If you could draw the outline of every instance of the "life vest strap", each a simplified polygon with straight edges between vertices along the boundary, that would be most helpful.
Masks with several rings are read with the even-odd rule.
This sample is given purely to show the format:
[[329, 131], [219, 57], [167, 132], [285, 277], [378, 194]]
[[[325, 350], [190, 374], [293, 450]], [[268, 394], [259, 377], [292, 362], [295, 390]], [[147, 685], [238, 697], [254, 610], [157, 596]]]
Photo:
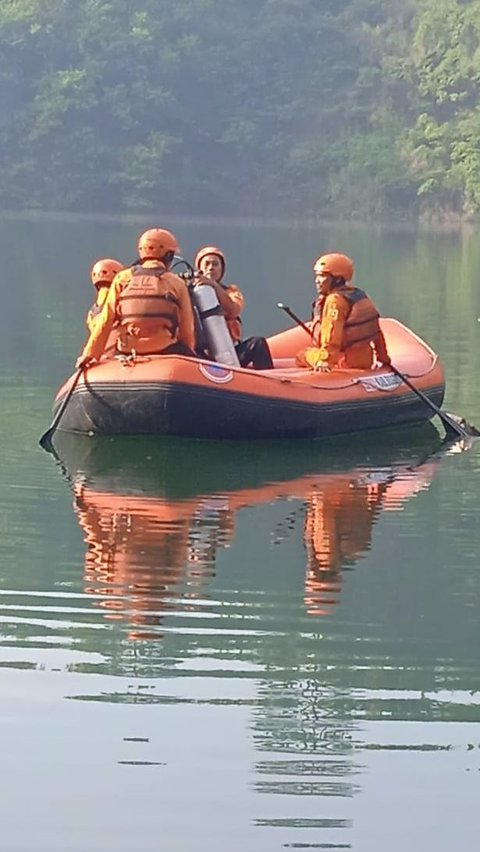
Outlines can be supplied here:
[[119, 301], [129, 300], [141, 298], [147, 300], [162, 300], [174, 304], [179, 308], [179, 301], [174, 295], [169, 293], [163, 294], [138, 294], [129, 292], [125, 294], [122, 293], [119, 297]]
[[[368, 317], [364, 319], [355, 321], [356, 322], [349, 321], [347, 317], [346, 324], [351, 328], [355, 328], [366, 324], [372, 322], [373, 318], [374, 319], [373, 315], [370, 317]], [[379, 315], [377, 313], [377, 320]]]
[[199, 311], [199, 314], [203, 320], [211, 316], [223, 316], [223, 310], [219, 304], [205, 311]]
[[171, 313], [159, 312], [145, 312], [140, 313], [122, 314], [122, 320], [142, 319], [159, 318], [163, 318], [175, 324], [176, 324], [176, 320]]

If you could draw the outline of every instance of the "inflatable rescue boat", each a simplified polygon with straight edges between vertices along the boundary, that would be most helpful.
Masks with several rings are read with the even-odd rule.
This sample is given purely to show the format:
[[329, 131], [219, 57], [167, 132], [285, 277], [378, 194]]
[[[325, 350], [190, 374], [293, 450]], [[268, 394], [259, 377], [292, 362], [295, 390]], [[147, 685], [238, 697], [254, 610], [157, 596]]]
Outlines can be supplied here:
[[[295, 353], [309, 345], [310, 338], [304, 327], [296, 326], [268, 338], [275, 369], [257, 371], [207, 360], [165, 355], [110, 358], [85, 369], [62, 414], [58, 428], [70, 433], [113, 435], [166, 435], [191, 438], [248, 440], [269, 439], [314, 439], [425, 421], [432, 417], [432, 409], [388, 367], [369, 370], [334, 369], [329, 374], [295, 367]], [[417, 336], [395, 319], [383, 318], [381, 324], [392, 361], [402, 373], [439, 408], [442, 404], [445, 387], [444, 372], [438, 356]], [[58, 411], [76, 376], [72, 375], [58, 391], [53, 410]]]

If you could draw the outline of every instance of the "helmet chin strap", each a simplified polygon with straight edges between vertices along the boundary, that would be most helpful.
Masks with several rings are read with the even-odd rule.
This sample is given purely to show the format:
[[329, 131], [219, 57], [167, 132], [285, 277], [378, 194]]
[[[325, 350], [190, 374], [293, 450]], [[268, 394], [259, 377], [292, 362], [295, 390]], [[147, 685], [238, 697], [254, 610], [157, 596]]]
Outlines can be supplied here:
[[171, 265], [175, 257], [175, 253], [172, 251], [167, 251], [161, 259], [161, 263], [162, 261], [167, 267]]

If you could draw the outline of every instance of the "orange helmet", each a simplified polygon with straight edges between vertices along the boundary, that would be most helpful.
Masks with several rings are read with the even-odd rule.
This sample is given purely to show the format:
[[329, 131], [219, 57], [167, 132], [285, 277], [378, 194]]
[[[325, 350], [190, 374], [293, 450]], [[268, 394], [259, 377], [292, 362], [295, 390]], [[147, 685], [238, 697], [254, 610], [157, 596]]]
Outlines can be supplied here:
[[124, 267], [119, 261], [111, 258], [104, 258], [95, 262], [91, 269], [91, 281], [93, 285], [110, 285], [112, 282], [116, 274], [121, 271]]
[[331, 275], [335, 278], [342, 278], [346, 281], [350, 281], [353, 277], [354, 273], [354, 265], [351, 259], [346, 255], [335, 253], [331, 253], [320, 256], [315, 262], [313, 268], [315, 273], [327, 273]]
[[199, 249], [195, 257], [194, 266], [198, 269], [203, 258], [211, 254], [218, 256], [220, 258], [223, 267], [222, 276], [224, 275], [226, 266], [226, 258], [222, 250], [216, 246], [209, 245], [211, 246], [205, 246]]
[[138, 252], [140, 260], [152, 259], [161, 260], [169, 253], [177, 253], [179, 249], [176, 237], [168, 230], [157, 228], [153, 228], [146, 231], [139, 237], [138, 244]]

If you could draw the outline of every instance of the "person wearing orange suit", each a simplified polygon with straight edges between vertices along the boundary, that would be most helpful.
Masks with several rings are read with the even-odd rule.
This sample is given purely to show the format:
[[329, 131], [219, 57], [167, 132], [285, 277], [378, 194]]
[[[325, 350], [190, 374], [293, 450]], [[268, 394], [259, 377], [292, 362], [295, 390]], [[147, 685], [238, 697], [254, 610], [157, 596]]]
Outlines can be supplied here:
[[[138, 243], [139, 262], [116, 275], [109, 290], [105, 302], [82, 352], [76, 363], [77, 368], [87, 365], [105, 354], [143, 355], [166, 354], [194, 355], [194, 323], [193, 310], [185, 281], [168, 271], [179, 246], [175, 237], [168, 229], [152, 228], [141, 234]], [[106, 351], [106, 345], [114, 325], [116, 325], [116, 343], [114, 351]]]
[[111, 258], [104, 258], [96, 261], [91, 268], [91, 282], [96, 290], [96, 300], [87, 313], [86, 322], [87, 327], [90, 333], [95, 323], [96, 319], [101, 312], [103, 306], [106, 300], [110, 286], [116, 274], [121, 271], [124, 267], [118, 260]]
[[273, 362], [267, 342], [265, 338], [256, 336], [242, 340], [242, 328], [241, 313], [244, 307], [244, 297], [237, 285], [233, 284], [226, 285], [222, 283], [226, 268], [226, 257], [222, 250], [215, 246], [205, 246], [198, 250], [195, 259], [195, 266], [198, 271], [194, 284], [208, 284], [214, 289], [223, 312], [241, 366], [260, 370], [273, 368]]
[[384, 337], [380, 327], [378, 310], [368, 295], [362, 290], [352, 285], [351, 281], [354, 274], [354, 265], [350, 258], [345, 255], [337, 253], [321, 255], [315, 262], [313, 268], [318, 296], [313, 305], [312, 346], [298, 353], [296, 358], [298, 366], [305, 366], [320, 371], [329, 371], [334, 367], [340, 367], [360, 369], [371, 369], [376, 361], [386, 366], [390, 361]]

